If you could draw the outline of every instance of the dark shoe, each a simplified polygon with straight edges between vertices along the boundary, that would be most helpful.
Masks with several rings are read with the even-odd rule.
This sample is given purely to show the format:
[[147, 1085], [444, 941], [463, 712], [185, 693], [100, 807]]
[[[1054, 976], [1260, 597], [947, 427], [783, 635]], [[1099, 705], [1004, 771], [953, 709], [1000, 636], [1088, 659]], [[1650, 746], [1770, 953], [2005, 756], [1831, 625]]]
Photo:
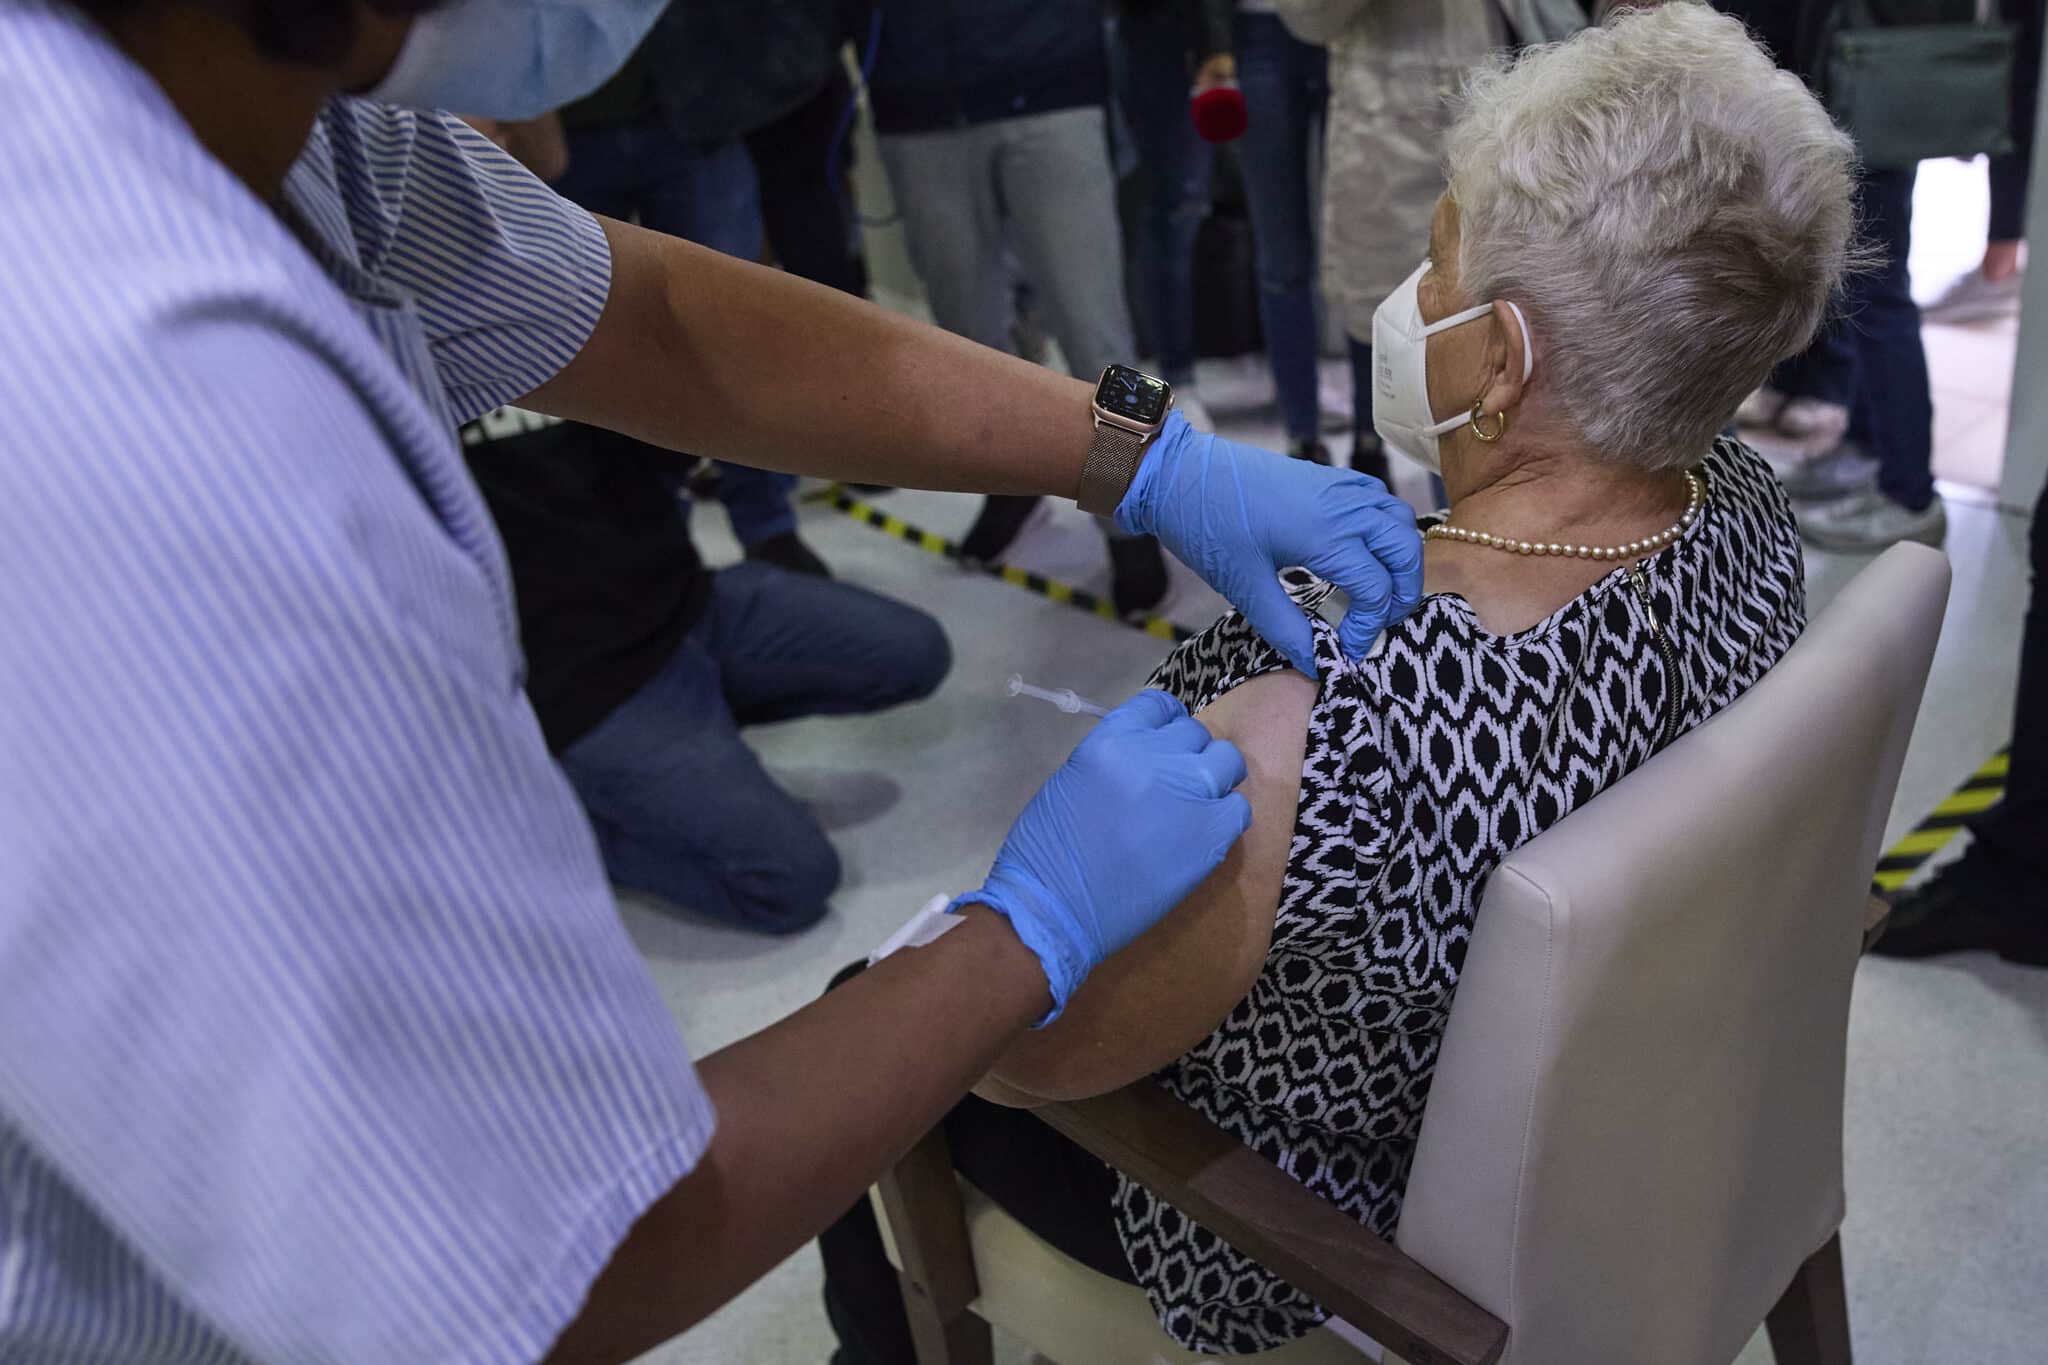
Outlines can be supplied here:
[[1897, 958], [1921, 958], [1965, 951], [1994, 951], [2006, 960], [2027, 965], [2048, 966], [2048, 916], [2040, 909], [1992, 899], [1982, 879], [1972, 875], [1966, 865], [1958, 864], [1942, 870], [1924, 884], [1899, 896], [1894, 905], [1884, 933], [1870, 951], [1878, 955]]
[[1111, 539], [1109, 547], [1112, 569], [1112, 604], [1119, 617], [1129, 618], [1147, 615], [1163, 601], [1170, 585], [1169, 575], [1159, 543], [1151, 536]]
[[1308, 437], [1292, 442], [1289, 453], [1292, 458], [1303, 460], [1319, 465], [1328, 466], [1332, 463], [1329, 449], [1319, 440]]
[[744, 553], [747, 560], [771, 564], [789, 571], [828, 579], [832, 576], [826, 564], [800, 540], [795, 532], [787, 532], [746, 547]]
[[980, 513], [960, 543], [960, 557], [970, 563], [984, 566], [998, 561], [1011, 546], [1039, 506], [1041, 499], [1032, 496], [992, 495], [987, 497]]

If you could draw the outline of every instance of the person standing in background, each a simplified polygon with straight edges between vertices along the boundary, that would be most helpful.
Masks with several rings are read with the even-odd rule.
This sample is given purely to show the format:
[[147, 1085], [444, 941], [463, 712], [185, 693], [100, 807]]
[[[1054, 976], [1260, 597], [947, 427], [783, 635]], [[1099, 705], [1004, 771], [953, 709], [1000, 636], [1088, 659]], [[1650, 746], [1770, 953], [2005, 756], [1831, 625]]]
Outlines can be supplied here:
[[[625, 67], [596, 92], [562, 110], [570, 163], [553, 188], [594, 213], [630, 221], [748, 260], [758, 260], [766, 233], [791, 271], [856, 293], [863, 286], [841, 200], [825, 179], [823, 145], [813, 145], [819, 126], [827, 139], [837, 116], [825, 107], [846, 84], [837, 56], [842, 39], [835, 0], [695, 0], [670, 6]], [[797, 536], [792, 477], [773, 472], [717, 463], [714, 490], [748, 558], [824, 576], [827, 567]], [[770, 171], [757, 177], [751, 139], [775, 155]], [[771, 232], [764, 224], [764, 208], [777, 209]], [[815, 187], [802, 184], [815, 167]]]
[[2011, 151], [1989, 158], [1990, 213], [1985, 253], [1979, 266], [1958, 278], [1921, 312], [1928, 321], [1957, 325], [2006, 315], [2019, 309], [2023, 282], [2026, 212], [2037, 115], [2038, 94], [2048, 0], [2001, 0], [2002, 18], [2018, 27], [2012, 82]]
[[1885, 933], [1871, 951], [1894, 958], [1918, 958], [1972, 950], [1989, 950], [2014, 963], [2048, 967], [2048, 914], [2042, 889], [2048, 885], [2048, 487], [2035, 505], [2030, 539], [2032, 587], [2022, 640], [2006, 788], [2001, 801], [1972, 822], [1972, 842], [1964, 854], [1918, 886], [1897, 895]]
[[1309, 153], [1323, 125], [1329, 95], [1326, 52], [1290, 33], [1276, 10], [1276, 0], [1238, 0], [1234, 29], [1237, 68], [1249, 116], [1240, 159], [1253, 235], [1262, 331], [1289, 450], [1294, 457], [1328, 465], [1330, 456], [1320, 437], [1315, 229]]
[[1194, 325], [1193, 266], [1197, 233], [1208, 212], [1213, 150], [1197, 133], [1189, 114], [1190, 95], [1236, 79], [1229, 0], [1125, 0], [1111, 14], [1110, 63], [1113, 83], [1136, 148], [1141, 190], [1135, 249], [1136, 301], [1140, 326], [1157, 357], [1157, 372], [1174, 388], [1177, 402], [1195, 426], [1208, 430], [1212, 424], [1196, 393]]
[[[1738, 424], [1769, 429], [1801, 442], [1803, 461], [1783, 474], [1785, 488], [1800, 506], [1801, 533], [1819, 548], [1852, 553], [1873, 552], [1905, 539], [1939, 546], [1946, 537], [1946, 517], [1932, 473], [1933, 407], [1919, 311], [1911, 296], [1908, 266], [1917, 166], [1865, 166], [1859, 176], [1857, 212], [1866, 243], [1880, 255], [1874, 268], [1850, 273], [1840, 309], [1807, 352], [1786, 362], [1740, 409]], [[1818, 65], [1820, 36], [1830, 6], [1818, 0], [1714, 0], [1716, 7], [1745, 21], [1786, 68], [1813, 82]]]
[[1351, 467], [1386, 481], [1389, 463], [1373, 428], [1371, 339], [1375, 309], [1414, 270], [1415, 243], [1426, 240], [1442, 181], [1443, 142], [1451, 120], [1451, 101], [1465, 73], [1505, 43], [1505, 28], [1495, 0], [1277, 0], [1279, 16], [1295, 39], [1327, 47], [1330, 100], [1325, 140], [1322, 244], [1324, 296], [1342, 317], [1352, 369], [1355, 439]]
[[[982, 0], [971, 7], [940, 0], [887, 0], [869, 94], [880, 151], [901, 214], [910, 255], [939, 326], [996, 349], [1012, 350], [1014, 272], [1005, 263], [1006, 249], [1013, 253], [1074, 376], [1090, 379], [1135, 350], [1125, 286], [1107, 123], [1108, 79], [1100, 0]], [[1146, 613], [1163, 599], [1170, 583], [1155, 540], [1122, 534], [1107, 522], [1113, 603], [1120, 616]], [[960, 547], [969, 561], [994, 561], [1012, 543], [1039, 502], [1035, 497], [991, 496]]]

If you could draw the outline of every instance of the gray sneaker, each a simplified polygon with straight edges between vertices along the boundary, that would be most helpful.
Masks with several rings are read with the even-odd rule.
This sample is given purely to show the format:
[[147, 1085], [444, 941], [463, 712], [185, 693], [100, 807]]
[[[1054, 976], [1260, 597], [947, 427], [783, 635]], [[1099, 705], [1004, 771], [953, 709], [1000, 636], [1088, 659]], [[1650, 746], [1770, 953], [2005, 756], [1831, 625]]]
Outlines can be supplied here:
[[1780, 479], [1789, 497], [1800, 502], [1834, 501], [1875, 487], [1879, 464], [1854, 443], [1845, 441], [1827, 453], [1806, 459], [1784, 471]]
[[1851, 415], [1847, 405], [1814, 398], [1796, 397], [1790, 400], [1778, 414], [1774, 424], [1778, 432], [1801, 442], [1806, 449], [1815, 453], [1830, 449], [1840, 441], [1848, 428]]
[[1907, 539], [1939, 548], [1946, 537], [1946, 514], [1939, 496], [1925, 509], [1914, 512], [1874, 489], [1803, 511], [1799, 517], [1802, 535], [1817, 548], [1848, 553], [1874, 553]]
[[1972, 269], [1951, 283], [1940, 295], [1921, 310], [1924, 321], [1955, 325], [1982, 321], [2012, 315], [2020, 309], [2025, 270], [2018, 271], [2003, 280], [1994, 282], [1986, 277], [1980, 269]]

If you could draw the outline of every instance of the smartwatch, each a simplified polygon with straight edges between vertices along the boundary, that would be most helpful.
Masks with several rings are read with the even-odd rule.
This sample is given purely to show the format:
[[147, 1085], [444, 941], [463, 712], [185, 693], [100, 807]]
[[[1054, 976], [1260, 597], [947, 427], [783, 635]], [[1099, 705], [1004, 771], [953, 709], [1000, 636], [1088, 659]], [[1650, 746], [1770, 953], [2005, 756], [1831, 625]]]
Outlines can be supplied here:
[[1172, 388], [1164, 381], [1127, 366], [1112, 364], [1103, 370], [1092, 403], [1094, 437], [1083, 470], [1076, 501], [1083, 510], [1098, 515], [1112, 515], [1128, 489], [1148, 443], [1162, 428], [1172, 404]]

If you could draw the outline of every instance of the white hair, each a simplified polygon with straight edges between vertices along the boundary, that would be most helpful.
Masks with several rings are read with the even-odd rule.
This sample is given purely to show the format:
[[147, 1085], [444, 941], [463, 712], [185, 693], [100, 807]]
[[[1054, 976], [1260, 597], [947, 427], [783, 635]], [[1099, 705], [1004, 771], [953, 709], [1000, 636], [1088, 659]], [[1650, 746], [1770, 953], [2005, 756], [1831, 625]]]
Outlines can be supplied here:
[[1541, 375], [1596, 458], [1654, 469], [1692, 466], [1776, 363], [1803, 348], [1816, 332], [1852, 258], [1854, 147], [1799, 78], [1778, 69], [1738, 21], [1697, 4], [1673, 1], [1655, 9], [1624, 12], [1606, 25], [1476, 73], [1463, 90], [1461, 113], [1448, 138], [1449, 180], [1462, 231], [1457, 264], [1460, 289], [1473, 299], [1511, 298], [1527, 309]]

